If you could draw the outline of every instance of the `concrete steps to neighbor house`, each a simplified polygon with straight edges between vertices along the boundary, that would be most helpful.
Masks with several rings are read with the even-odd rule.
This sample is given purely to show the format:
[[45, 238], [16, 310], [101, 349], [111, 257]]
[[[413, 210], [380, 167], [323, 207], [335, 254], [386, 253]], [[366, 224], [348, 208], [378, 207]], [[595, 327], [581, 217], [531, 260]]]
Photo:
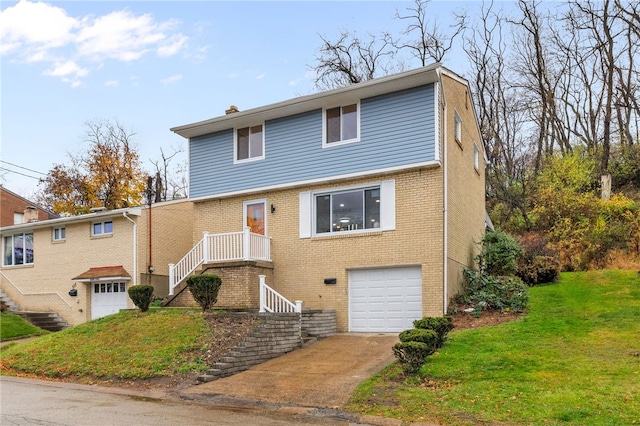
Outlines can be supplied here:
[[12, 312], [22, 317], [34, 325], [42, 329], [54, 332], [62, 330], [70, 327], [70, 325], [56, 313], [50, 312], [15, 311]]

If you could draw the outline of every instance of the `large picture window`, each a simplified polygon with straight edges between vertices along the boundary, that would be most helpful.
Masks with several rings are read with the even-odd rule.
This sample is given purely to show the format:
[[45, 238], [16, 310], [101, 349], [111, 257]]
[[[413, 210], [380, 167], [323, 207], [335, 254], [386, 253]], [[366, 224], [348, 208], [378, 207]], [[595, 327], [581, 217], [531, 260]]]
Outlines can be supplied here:
[[359, 140], [359, 121], [358, 104], [352, 104], [350, 105], [332, 108], [325, 110], [325, 145], [334, 144], [340, 142], [354, 142]]
[[360, 231], [370, 229], [380, 228], [380, 187], [369, 188], [315, 195], [315, 212], [316, 234], [350, 231]]
[[3, 246], [3, 265], [5, 266], [31, 264], [35, 263], [34, 262], [33, 233], [20, 233], [4, 237]]
[[243, 161], [260, 159], [264, 158], [264, 134], [262, 125], [242, 128], [236, 130], [235, 140], [235, 161]]

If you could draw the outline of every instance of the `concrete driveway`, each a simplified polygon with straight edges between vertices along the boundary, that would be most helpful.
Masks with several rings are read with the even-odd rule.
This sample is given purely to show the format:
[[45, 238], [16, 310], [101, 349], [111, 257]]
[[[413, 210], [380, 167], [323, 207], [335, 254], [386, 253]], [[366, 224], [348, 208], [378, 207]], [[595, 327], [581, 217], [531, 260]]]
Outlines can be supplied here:
[[184, 390], [180, 393], [184, 398], [204, 400], [223, 396], [227, 398], [293, 406], [330, 408], [335, 409], [343, 408], [356, 386], [394, 361], [392, 346], [399, 341], [397, 334], [354, 334], [350, 333], [331, 336], [304, 348], [300, 349], [266, 362], [233, 376], [202, 384]]

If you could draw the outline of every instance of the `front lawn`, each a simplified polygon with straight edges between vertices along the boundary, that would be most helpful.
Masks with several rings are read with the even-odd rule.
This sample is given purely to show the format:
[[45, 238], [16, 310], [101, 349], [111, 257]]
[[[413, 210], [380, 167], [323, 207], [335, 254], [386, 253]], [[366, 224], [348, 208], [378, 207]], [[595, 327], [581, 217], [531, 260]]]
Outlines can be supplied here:
[[144, 314], [138, 311], [125, 311], [41, 337], [33, 341], [19, 344], [2, 351], [0, 365], [4, 374], [15, 374], [89, 382], [96, 379], [105, 380], [133, 380], [172, 375], [203, 370], [206, 366], [201, 355], [207, 344], [207, 339], [210, 333], [207, 323], [201, 311], [186, 309], [152, 309]]
[[4, 340], [45, 334], [49, 332], [33, 325], [21, 317], [13, 313], [5, 312], [0, 312], [0, 340]]
[[430, 357], [420, 372], [421, 377], [405, 379], [396, 363], [359, 387], [348, 406], [350, 411], [393, 417], [413, 422], [427, 421], [458, 425], [500, 422], [507, 424], [583, 425], [609, 425], [640, 424], [640, 297], [640, 275], [635, 271], [597, 271], [585, 273], [565, 273], [558, 284], [530, 288], [529, 314], [520, 320], [494, 327], [458, 331], [450, 334], [450, 340], [440, 352]]

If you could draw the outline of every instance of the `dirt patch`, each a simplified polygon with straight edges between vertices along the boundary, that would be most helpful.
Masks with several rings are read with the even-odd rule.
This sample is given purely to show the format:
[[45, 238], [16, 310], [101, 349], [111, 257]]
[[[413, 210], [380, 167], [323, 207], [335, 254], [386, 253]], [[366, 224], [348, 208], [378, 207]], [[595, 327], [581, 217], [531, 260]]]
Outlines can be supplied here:
[[524, 316], [524, 313], [492, 311], [483, 311], [479, 317], [475, 317], [472, 312], [464, 312], [464, 308], [461, 308], [458, 313], [451, 315], [453, 321], [454, 327], [453, 331], [464, 329], [473, 329], [486, 326], [495, 326], [507, 322], [516, 320]]

